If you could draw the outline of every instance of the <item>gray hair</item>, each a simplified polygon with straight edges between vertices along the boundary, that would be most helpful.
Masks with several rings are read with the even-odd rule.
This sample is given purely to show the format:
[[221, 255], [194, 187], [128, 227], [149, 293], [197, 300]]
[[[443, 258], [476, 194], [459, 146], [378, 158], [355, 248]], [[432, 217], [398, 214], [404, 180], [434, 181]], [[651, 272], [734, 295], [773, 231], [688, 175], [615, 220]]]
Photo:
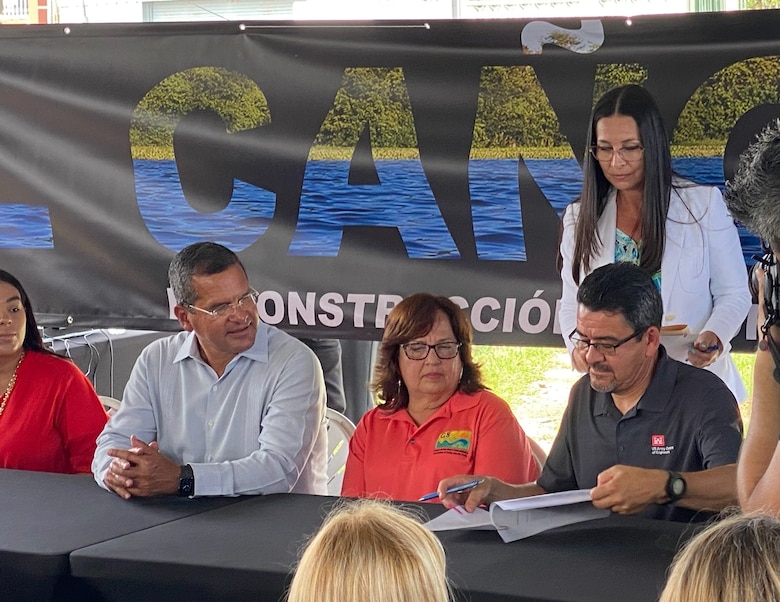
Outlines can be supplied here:
[[236, 254], [228, 248], [213, 242], [198, 242], [190, 245], [181, 250], [173, 259], [168, 270], [168, 279], [177, 303], [187, 305], [195, 303], [197, 296], [192, 280], [194, 276], [217, 274], [236, 264], [244, 268]]
[[661, 295], [648, 272], [639, 266], [624, 261], [599, 267], [584, 278], [578, 290], [577, 301], [590, 311], [601, 311], [621, 314], [635, 331], [654, 326], [661, 327], [663, 310]]
[[774, 250], [780, 251], [780, 223], [780, 120], [776, 120], [765, 128], [757, 137], [756, 141], [745, 150], [740, 157], [738, 167], [732, 179], [726, 183], [725, 201], [732, 217], [773, 246]]

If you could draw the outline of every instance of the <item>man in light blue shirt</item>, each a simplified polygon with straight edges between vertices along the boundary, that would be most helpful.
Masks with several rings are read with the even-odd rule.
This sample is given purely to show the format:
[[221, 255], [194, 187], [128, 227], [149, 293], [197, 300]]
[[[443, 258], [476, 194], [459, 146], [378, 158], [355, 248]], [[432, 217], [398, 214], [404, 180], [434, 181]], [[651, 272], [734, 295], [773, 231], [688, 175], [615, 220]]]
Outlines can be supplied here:
[[124, 392], [122, 404], [99, 437], [92, 468], [97, 483], [123, 497], [175, 494], [182, 496], [207, 496], [290, 492], [326, 495], [326, 470], [325, 389], [320, 364], [311, 350], [290, 335], [260, 322], [256, 304], [259, 293], [251, 288], [244, 268], [233, 251], [214, 243], [195, 243], [178, 252], [169, 269], [169, 280], [177, 302], [174, 312], [185, 332], [152, 342], [139, 356]]

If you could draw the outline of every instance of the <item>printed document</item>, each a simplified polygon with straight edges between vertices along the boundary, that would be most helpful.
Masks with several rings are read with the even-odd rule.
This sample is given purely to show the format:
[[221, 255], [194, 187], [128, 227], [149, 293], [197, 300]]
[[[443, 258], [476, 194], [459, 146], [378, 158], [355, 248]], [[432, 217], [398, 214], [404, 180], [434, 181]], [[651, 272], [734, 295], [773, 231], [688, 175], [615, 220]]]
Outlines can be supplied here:
[[610, 513], [608, 509], [598, 509], [591, 504], [589, 489], [582, 489], [502, 501], [491, 504], [489, 510], [478, 508], [472, 513], [468, 513], [461, 507], [454, 508], [427, 523], [426, 526], [433, 531], [461, 529], [496, 530], [506, 543], [531, 536], [547, 530], [567, 525], [606, 517]]

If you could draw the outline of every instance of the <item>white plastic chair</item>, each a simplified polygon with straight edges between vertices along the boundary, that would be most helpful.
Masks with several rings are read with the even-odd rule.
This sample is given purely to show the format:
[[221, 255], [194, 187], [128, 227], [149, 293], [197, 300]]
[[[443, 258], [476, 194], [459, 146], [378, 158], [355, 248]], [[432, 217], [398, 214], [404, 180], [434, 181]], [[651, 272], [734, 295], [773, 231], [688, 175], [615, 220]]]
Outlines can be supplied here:
[[109, 415], [111, 416], [116, 413], [119, 408], [121, 402], [117, 399], [109, 396], [99, 395], [98, 397], [101, 402]]
[[543, 448], [534, 440], [530, 437], [526, 437], [528, 438], [532, 453], [535, 459], [540, 471], [544, 469], [543, 468], [547, 458], [547, 455]]
[[356, 427], [346, 416], [335, 410], [327, 407], [326, 411], [328, 452], [327, 473], [328, 478], [327, 487], [328, 495], [336, 496], [340, 495], [346, 461], [348, 453], [348, 442]]

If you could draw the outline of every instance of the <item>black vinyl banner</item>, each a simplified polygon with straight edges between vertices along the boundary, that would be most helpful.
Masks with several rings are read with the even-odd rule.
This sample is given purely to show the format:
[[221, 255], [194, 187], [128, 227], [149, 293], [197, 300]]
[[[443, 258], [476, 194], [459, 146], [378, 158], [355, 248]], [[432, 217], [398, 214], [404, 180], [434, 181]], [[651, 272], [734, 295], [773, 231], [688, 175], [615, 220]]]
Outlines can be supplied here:
[[[0, 266], [22, 280], [43, 323], [170, 329], [166, 270], [173, 255], [189, 243], [211, 239], [238, 252], [258, 292], [262, 320], [307, 336], [378, 339], [388, 311], [405, 295], [423, 290], [452, 297], [467, 311], [479, 343], [561, 345], [555, 317], [561, 287], [557, 261], [561, 212], [578, 195], [589, 114], [595, 100], [613, 86], [635, 81], [649, 88], [661, 107], [673, 142], [674, 169], [696, 181], [723, 187], [740, 152], [778, 111], [780, 15], [773, 11], [599, 19], [332, 23], [294, 22], [46, 26], [0, 30]], [[746, 258], [759, 251], [759, 241], [742, 232]], [[742, 340], [755, 331], [755, 317], [743, 327]]]

